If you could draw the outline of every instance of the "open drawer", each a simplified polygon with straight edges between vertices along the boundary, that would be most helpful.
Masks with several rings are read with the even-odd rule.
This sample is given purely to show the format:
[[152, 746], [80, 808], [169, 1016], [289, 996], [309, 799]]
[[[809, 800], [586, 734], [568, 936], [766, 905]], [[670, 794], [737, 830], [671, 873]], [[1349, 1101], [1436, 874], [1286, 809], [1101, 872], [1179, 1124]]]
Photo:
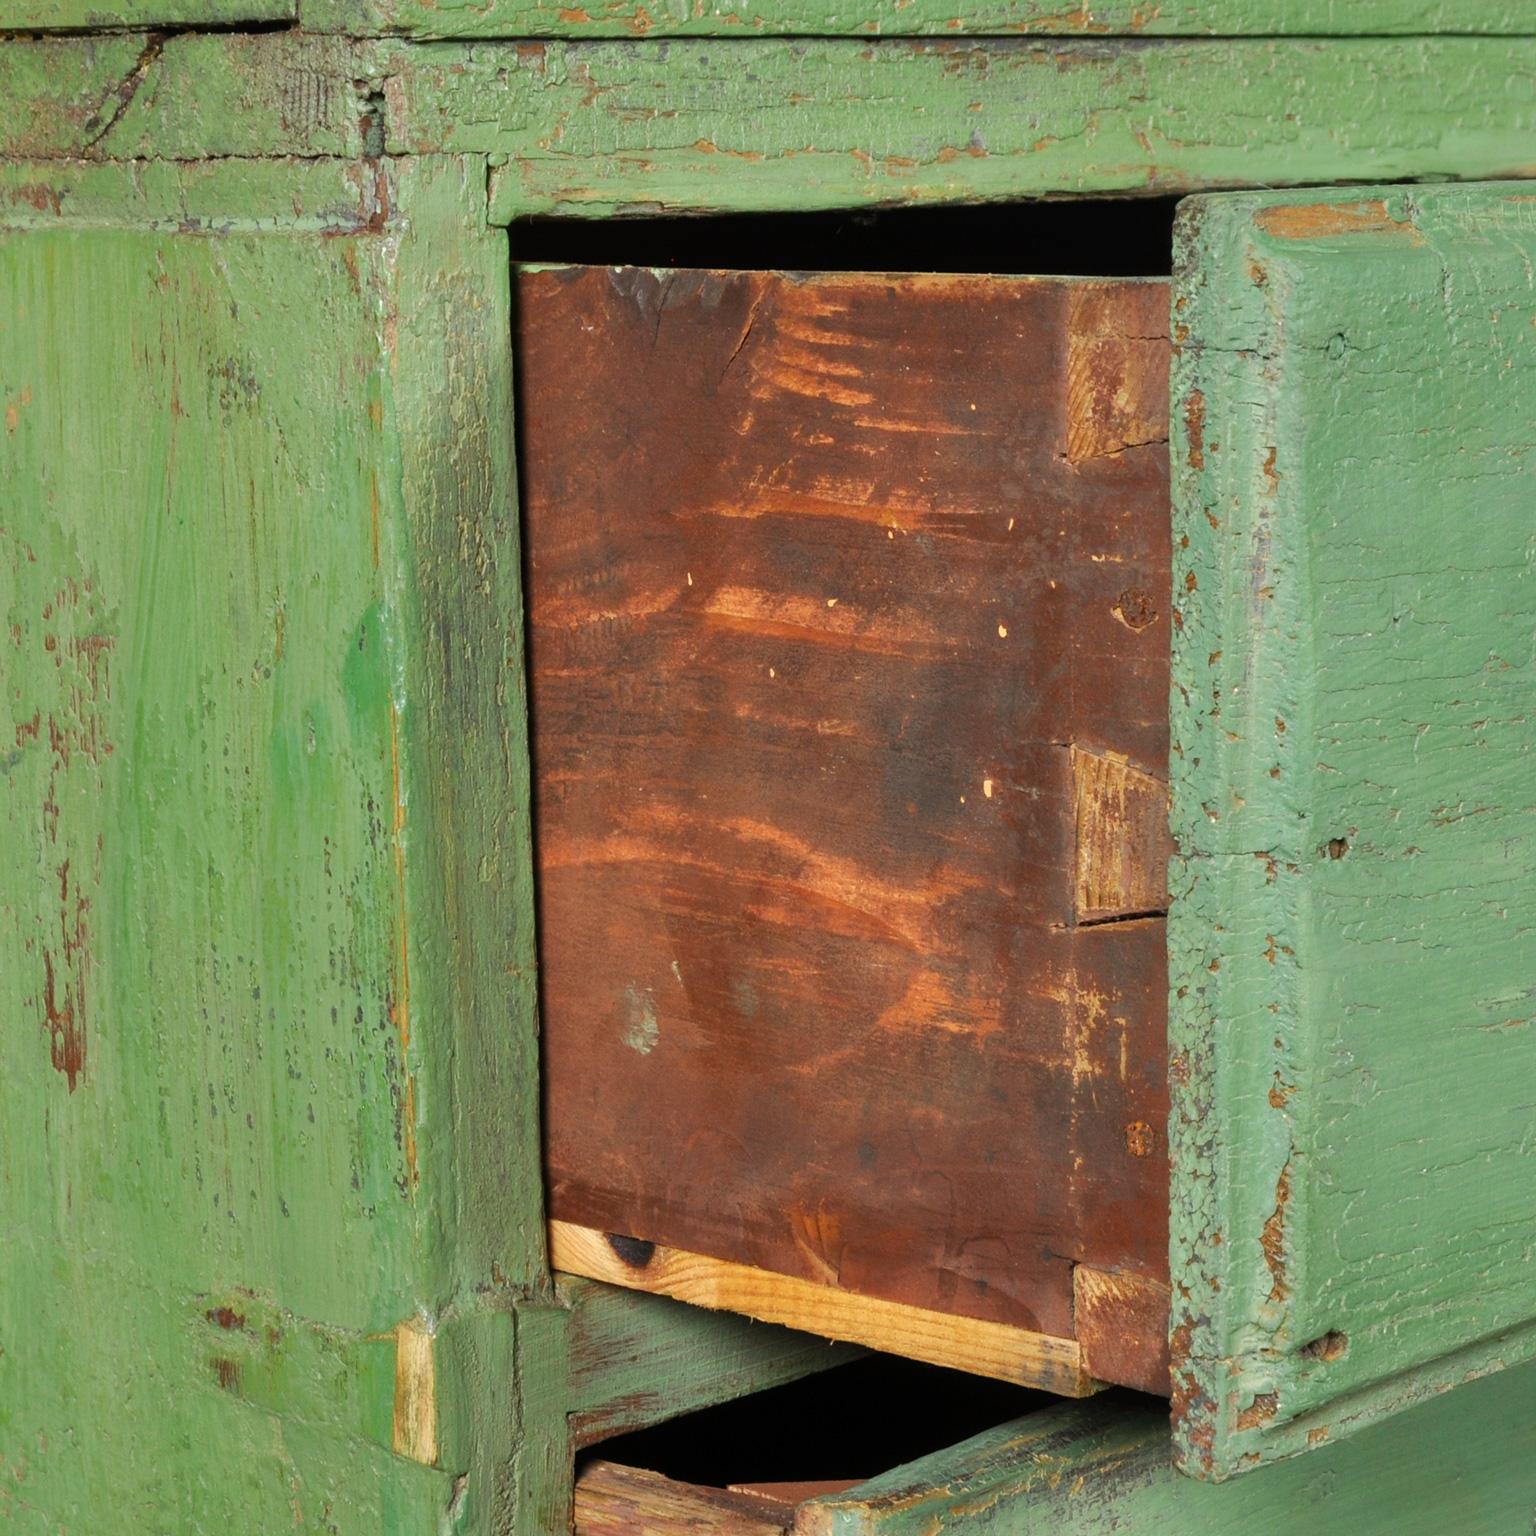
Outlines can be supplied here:
[[1212, 1477], [1331, 1438], [1436, 1389], [1530, 1353], [1536, 1301], [1536, 816], [1532, 419], [1536, 406], [1535, 204], [1506, 187], [1190, 199], [1169, 280], [562, 268], [520, 273], [518, 307], [552, 1250], [557, 1267], [1072, 1395], [1106, 1382], [1169, 1391], [1184, 1465]]

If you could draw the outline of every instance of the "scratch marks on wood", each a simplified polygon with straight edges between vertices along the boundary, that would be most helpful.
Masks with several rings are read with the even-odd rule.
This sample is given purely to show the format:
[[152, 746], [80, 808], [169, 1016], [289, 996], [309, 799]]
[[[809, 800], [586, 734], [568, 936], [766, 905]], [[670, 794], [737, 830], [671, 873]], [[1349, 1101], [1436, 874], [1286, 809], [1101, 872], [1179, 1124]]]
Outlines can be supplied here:
[[113, 89], [82, 126], [86, 137], [83, 147], [86, 151], [95, 148], [114, 128], [132, 103], [149, 73], [160, 59], [165, 45], [166, 33], [151, 33], [147, 37], [133, 68]]
[[1074, 1330], [1083, 1351], [1085, 1368], [1097, 1379], [1165, 1396], [1170, 1392], [1170, 1364], [1168, 1338], [1170, 1288], [1162, 1279], [1132, 1271], [1112, 1272], [1081, 1264], [1074, 1267]]
[[1169, 346], [1166, 310], [1160, 317], [1155, 310], [1144, 318], [1152, 322], [1146, 334], [1135, 334], [1120, 286], [1083, 283], [1071, 288], [1066, 391], [1066, 449], [1069, 462], [1124, 452], [1127, 448], [1165, 443], [1168, 435], [1167, 389]]

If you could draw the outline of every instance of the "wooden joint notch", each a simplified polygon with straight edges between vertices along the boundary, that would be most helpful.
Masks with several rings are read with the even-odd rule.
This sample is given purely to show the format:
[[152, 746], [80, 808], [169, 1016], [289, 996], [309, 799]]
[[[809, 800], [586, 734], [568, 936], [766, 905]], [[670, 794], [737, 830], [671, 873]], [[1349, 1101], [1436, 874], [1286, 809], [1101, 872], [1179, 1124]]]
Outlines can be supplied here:
[[1118, 753], [1089, 751], [1075, 745], [1070, 748], [1076, 819], [1074, 915], [1079, 926], [1165, 914], [1167, 910], [1167, 868], [1173, 845], [1168, 823], [1169, 799], [1166, 782], [1137, 768]]
[[1086, 1371], [1103, 1381], [1167, 1397], [1171, 1392], [1169, 1334], [1171, 1289], [1166, 1283], [1140, 1273], [1101, 1270], [1079, 1263], [1073, 1268], [1074, 1328]]
[[998, 1323], [948, 1314], [849, 1292], [831, 1286], [558, 1221], [550, 1223], [551, 1262], [556, 1270], [624, 1287], [669, 1296], [692, 1305], [738, 1313], [821, 1336], [1069, 1397], [1088, 1396], [1102, 1387], [1086, 1368], [1078, 1342]]

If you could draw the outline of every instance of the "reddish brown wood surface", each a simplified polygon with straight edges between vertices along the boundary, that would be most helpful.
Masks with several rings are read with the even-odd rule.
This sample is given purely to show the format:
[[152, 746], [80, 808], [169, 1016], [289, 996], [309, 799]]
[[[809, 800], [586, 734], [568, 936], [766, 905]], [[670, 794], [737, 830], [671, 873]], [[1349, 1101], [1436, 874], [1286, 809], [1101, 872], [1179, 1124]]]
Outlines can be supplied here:
[[[1166, 1280], [1165, 965], [1161, 918], [1106, 921], [1106, 896], [1079, 925], [1081, 784], [1072, 749], [1166, 778], [1169, 611], [1166, 284], [964, 277], [818, 276], [562, 269], [519, 276], [522, 465], [527, 529], [550, 1195], [557, 1218], [912, 1304], [1071, 1337], [1074, 1262]], [[1119, 873], [1133, 910], [1162, 882]], [[1089, 816], [1099, 845], [1113, 808]]]

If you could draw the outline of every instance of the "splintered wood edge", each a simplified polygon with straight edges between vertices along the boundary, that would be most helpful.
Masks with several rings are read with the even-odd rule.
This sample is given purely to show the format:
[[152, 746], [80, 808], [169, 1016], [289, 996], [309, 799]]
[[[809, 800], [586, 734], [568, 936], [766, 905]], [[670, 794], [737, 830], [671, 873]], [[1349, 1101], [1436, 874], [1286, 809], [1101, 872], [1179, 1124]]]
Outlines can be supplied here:
[[556, 1220], [550, 1223], [551, 1263], [556, 1270], [628, 1288], [666, 1295], [696, 1306], [745, 1314], [758, 1320], [1064, 1396], [1087, 1397], [1104, 1385], [1088, 1375], [1078, 1341], [861, 1295], [733, 1262], [608, 1234]]
[[674, 1536], [706, 1536], [709, 1531], [731, 1536], [784, 1536], [794, 1520], [794, 1511], [754, 1495], [676, 1482], [652, 1471], [597, 1460], [585, 1467], [577, 1478], [574, 1491], [574, 1536]]

